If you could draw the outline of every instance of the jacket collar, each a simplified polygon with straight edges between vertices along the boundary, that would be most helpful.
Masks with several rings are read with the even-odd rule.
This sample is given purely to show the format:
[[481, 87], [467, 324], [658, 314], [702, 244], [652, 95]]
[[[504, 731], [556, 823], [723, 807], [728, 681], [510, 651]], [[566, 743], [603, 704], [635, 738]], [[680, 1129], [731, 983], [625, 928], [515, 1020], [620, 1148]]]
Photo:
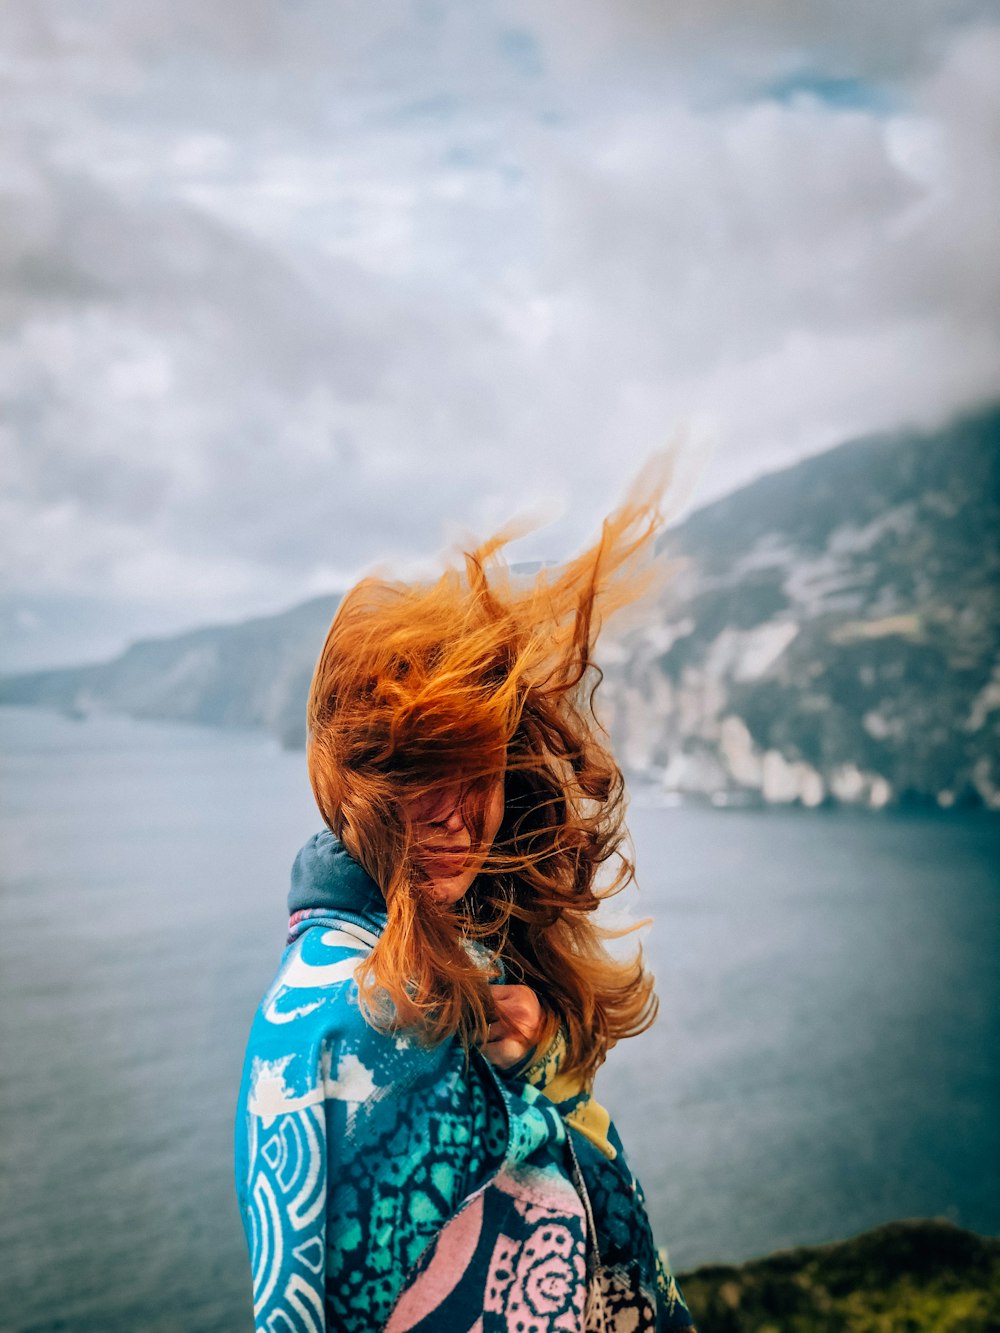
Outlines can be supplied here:
[[386, 921], [385, 901], [377, 884], [328, 829], [324, 829], [309, 839], [299, 852], [292, 867], [288, 905], [290, 914], [308, 913], [310, 917], [348, 913], [355, 917], [370, 918], [380, 932]]

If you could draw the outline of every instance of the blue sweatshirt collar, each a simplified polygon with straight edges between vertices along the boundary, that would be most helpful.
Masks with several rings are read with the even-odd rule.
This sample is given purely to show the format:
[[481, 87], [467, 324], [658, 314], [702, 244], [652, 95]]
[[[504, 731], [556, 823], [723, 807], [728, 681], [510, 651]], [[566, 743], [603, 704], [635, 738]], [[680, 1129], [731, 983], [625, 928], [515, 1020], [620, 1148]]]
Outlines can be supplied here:
[[312, 914], [348, 912], [356, 916], [377, 919], [380, 929], [386, 918], [385, 901], [377, 884], [328, 829], [323, 829], [308, 840], [298, 853], [292, 868], [288, 901], [289, 913], [308, 912]]

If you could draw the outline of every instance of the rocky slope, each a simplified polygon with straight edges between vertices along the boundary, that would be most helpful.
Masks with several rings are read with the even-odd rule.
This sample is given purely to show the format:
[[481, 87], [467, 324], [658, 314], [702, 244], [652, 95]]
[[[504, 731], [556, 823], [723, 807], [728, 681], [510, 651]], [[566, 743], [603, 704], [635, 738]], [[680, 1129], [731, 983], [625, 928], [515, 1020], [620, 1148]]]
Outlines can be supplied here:
[[[913, 802], [1000, 807], [1000, 411], [995, 406], [928, 436], [907, 433], [852, 442], [762, 479], [697, 512], [671, 532], [665, 545], [685, 563], [635, 629], [604, 645], [606, 679], [598, 703], [633, 782], [660, 794], [707, 798], [719, 804], [840, 802], [873, 806]], [[289, 746], [304, 742], [304, 707], [311, 669], [338, 599], [331, 594], [276, 616], [136, 644], [110, 663], [0, 679], [0, 703], [50, 706], [76, 713], [104, 709], [145, 717], [267, 728]]]
[[697, 512], [670, 535], [669, 547], [687, 561], [643, 627], [622, 638], [609, 665], [605, 713], [627, 767], [664, 790], [709, 796], [719, 803], [839, 801], [881, 806], [894, 801], [1000, 805], [1000, 412], [992, 409], [925, 438], [906, 435], [853, 442], [761, 480]]

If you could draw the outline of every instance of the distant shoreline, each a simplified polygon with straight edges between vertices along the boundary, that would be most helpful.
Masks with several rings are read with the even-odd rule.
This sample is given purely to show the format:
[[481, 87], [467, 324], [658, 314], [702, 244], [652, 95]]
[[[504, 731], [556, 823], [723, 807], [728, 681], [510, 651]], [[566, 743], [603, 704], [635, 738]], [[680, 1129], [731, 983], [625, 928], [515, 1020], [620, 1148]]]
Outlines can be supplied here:
[[[881, 819], [886, 817], [905, 818], [934, 818], [946, 822], [969, 817], [1000, 818], [1000, 809], [993, 809], [982, 803], [960, 801], [944, 807], [932, 799], [902, 798], [878, 807], [828, 798], [814, 806], [798, 801], [767, 801], [750, 793], [704, 795], [691, 792], [665, 791], [651, 784], [643, 774], [625, 774], [630, 802], [636, 809], [687, 809], [735, 814], [802, 813], [834, 817], [845, 814]], [[70, 708], [38, 703], [0, 701], [0, 713], [33, 713], [81, 724], [106, 720], [126, 721], [141, 726], [191, 729], [208, 734], [241, 735], [273, 743], [277, 752], [287, 754], [297, 752], [301, 747], [287, 745], [262, 726], [245, 723], [220, 723], [198, 719], [138, 714], [110, 708]]]

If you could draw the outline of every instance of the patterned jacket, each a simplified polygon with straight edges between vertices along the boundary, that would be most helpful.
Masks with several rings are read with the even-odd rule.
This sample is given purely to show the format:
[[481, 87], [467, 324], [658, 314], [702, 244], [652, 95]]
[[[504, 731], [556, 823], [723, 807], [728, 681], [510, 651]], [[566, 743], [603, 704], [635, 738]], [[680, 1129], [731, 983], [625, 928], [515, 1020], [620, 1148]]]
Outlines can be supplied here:
[[236, 1132], [236, 1187], [251, 1257], [255, 1328], [261, 1333], [374, 1333], [618, 1333], [691, 1328], [691, 1316], [653, 1243], [640, 1186], [632, 1176], [615, 1129], [587, 1092], [559, 1075], [562, 1035], [511, 1074], [496, 1070], [477, 1050], [467, 1057], [457, 1039], [427, 1049], [402, 1031], [386, 1035], [367, 1025], [359, 1009], [354, 971], [385, 925], [384, 901], [376, 885], [329, 832], [310, 838], [292, 868], [290, 936], [275, 979], [253, 1020], [240, 1092]]

